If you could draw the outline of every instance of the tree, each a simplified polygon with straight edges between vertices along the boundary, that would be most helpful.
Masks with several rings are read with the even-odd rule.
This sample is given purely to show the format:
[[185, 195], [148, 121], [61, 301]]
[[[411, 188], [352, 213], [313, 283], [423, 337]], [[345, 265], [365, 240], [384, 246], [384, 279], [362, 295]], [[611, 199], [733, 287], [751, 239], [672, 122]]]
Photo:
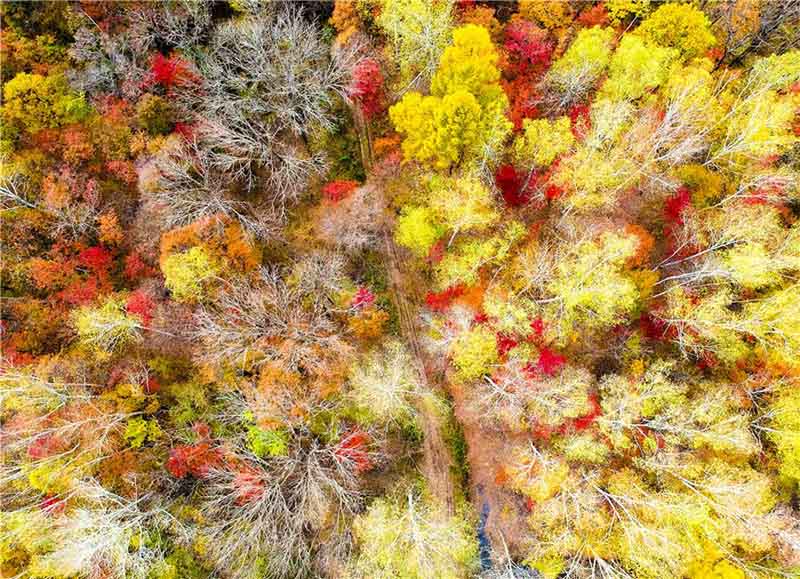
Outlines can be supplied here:
[[408, 92], [399, 103], [390, 108], [390, 119], [398, 131], [405, 134], [403, 150], [407, 159], [416, 159], [442, 169], [476, 158], [479, 163], [492, 156], [512, 127], [504, 117], [508, 102], [498, 82], [500, 73], [496, 66], [498, 56], [486, 29], [473, 25], [467, 25], [453, 30], [453, 45], [445, 49], [431, 83], [431, 96], [423, 96], [415, 92]]
[[42, 129], [59, 127], [82, 120], [89, 114], [89, 107], [82, 94], [72, 92], [65, 78], [60, 74], [44, 76], [37, 74], [20, 73], [3, 85], [3, 104], [1, 113], [6, 125], [4, 131], [4, 139], [9, 138], [11, 131], [34, 133]]
[[348, 72], [352, 67], [350, 50], [339, 51], [331, 61], [328, 47], [321, 40], [318, 27], [303, 16], [302, 10], [287, 8], [230, 21], [216, 29], [207, 58], [201, 62], [199, 68], [205, 79], [204, 90], [186, 97], [200, 111], [198, 132], [216, 167], [242, 181], [249, 190], [255, 186], [256, 174], [264, 170], [273, 203], [280, 207], [295, 200], [312, 178], [322, 172], [325, 166], [323, 157], [308, 153], [302, 141], [315, 130], [332, 128], [332, 109], [336, 99], [346, 94]]
[[535, 283], [542, 283], [543, 298], [539, 300], [546, 320], [558, 325], [563, 337], [578, 328], [591, 329], [602, 329], [627, 320], [636, 309], [639, 299], [639, 290], [626, 265], [629, 259], [636, 253], [639, 240], [635, 235], [613, 232], [605, 232], [596, 237], [576, 241], [557, 259], [549, 276], [545, 279], [538, 278]]
[[433, 74], [437, 63], [446, 45], [452, 31], [452, 2], [448, 0], [434, 3], [428, 3], [421, 0], [387, 0], [383, 4], [380, 14], [376, 22], [389, 41], [391, 59], [399, 70], [398, 84], [401, 91], [424, 86]]
[[609, 73], [608, 78], [601, 87], [600, 96], [615, 100], [627, 99], [634, 100], [643, 96], [647, 91], [660, 86], [667, 80], [670, 68], [678, 56], [678, 50], [654, 45], [649, 45], [637, 35], [630, 34], [623, 36], [609, 63]]
[[555, 61], [546, 76], [547, 87], [555, 92], [555, 106], [562, 110], [582, 100], [593, 87], [608, 66], [611, 58], [614, 33], [612, 29], [595, 26], [591, 28], [582, 29], [563, 55]]
[[401, 343], [396, 341], [389, 341], [373, 350], [351, 368], [349, 379], [350, 390], [349, 394], [367, 423], [396, 423], [401, 426], [413, 423], [415, 415], [413, 404], [421, 393], [418, 378], [412, 358]]
[[442, 509], [427, 499], [410, 490], [405, 497], [401, 495], [393, 499], [376, 499], [365, 513], [357, 518], [354, 526], [355, 536], [360, 548], [351, 570], [352, 576], [357, 578], [378, 577], [395, 577], [405, 579], [422, 579], [428, 577], [440, 577], [444, 579], [456, 579], [467, 575], [476, 568], [477, 547], [468, 524], [462, 516], [447, 516]]
[[488, 328], [479, 325], [460, 336], [454, 341], [451, 347], [451, 353], [452, 361], [457, 370], [457, 378], [468, 381], [474, 380], [490, 372], [493, 366], [498, 360], [497, 346], [495, 336]]
[[219, 266], [214, 263], [204, 248], [200, 246], [196, 246], [184, 251], [171, 254], [162, 261], [161, 266], [166, 285], [175, 300], [192, 302], [201, 300], [205, 297], [206, 289], [209, 281], [216, 277], [220, 270]]
[[108, 297], [99, 307], [84, 306], [74, 313], [73, 322], [81, 343], [101, 353], [111, 353], [127, 345], [141, 340], [142, 321], [138, 316], [127, 314], [124, 301]]
[[648, 41], [666, 47], [678, 49], [683, 60], [687, 60], [705, 55], [708, 50], [714, 45], [716, 41], [710, 29], [710, 22], [707, 16], [700, 10], [688, 4], [665, 3], [661, 5], [644, 20], [637, 30], [640, 35]]
[[425, 257], [444, 232], [443, 228], [437, 224], [432, 210], [426, 207], [416, 207], [406, 206], [398, 219], [395, 238], [399, 244], [409, 248], [419, 257]]
[[563, 116], [553, 121], [542, 119], [531, 120], [527, 119], [522, 122], [523, 134], [516, 138], [513, 145], [513, 157], [517, 166], [524, 167], [540, 168], [549, 166], [557, 157], [569, 151], [575, 141], [571, 128], [571, 122], [568, 117]]

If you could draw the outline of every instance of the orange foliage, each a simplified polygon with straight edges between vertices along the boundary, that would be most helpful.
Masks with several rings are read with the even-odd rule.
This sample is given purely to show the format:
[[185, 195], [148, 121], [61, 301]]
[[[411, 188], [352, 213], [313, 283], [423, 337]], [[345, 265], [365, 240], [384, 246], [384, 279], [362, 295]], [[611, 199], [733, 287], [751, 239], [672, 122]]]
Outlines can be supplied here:
[[240, 273], [247, 273], [257, 268], [261, 262], [261, 252], [254, 245], [238, 223], [230, 218], [222, 215], [215, 215], [198, 221], [187, 226], [171, 230], [162, 236], [161, 243], [160, 264], [173, 253], [187, 250], [198, 245], [204, 247], [212, 256], [222, 259], [233, 270]]

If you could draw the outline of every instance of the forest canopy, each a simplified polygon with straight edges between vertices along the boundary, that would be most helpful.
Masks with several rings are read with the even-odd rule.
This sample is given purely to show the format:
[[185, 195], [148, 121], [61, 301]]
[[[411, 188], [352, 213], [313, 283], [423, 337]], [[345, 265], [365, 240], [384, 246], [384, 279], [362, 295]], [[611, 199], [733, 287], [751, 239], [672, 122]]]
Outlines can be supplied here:
[[800, 5], [797, 0], [348, 0], [295, 2], [286, 0], [8, 0], [0, 8], [0, 578], [24, 579], [788, 579], [800, 577]]

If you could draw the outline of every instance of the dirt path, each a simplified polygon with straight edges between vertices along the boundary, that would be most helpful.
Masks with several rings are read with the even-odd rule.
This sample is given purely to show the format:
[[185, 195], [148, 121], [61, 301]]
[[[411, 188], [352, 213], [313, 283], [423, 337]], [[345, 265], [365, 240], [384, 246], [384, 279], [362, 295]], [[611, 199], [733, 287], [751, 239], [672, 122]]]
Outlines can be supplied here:
[[[398, 313], [401, 334], [414, 359], [421, 386], [428, 392], [445, 395], [441, 381], [429, 375], [426, 354], [419, 341], [418, 322], [418, 312], [423, 300], [422, 283], [416, 283], [410, 274], [402, 252], [398, 250], [390, 230], [385, 230], [384, 235], [384, 253], [386, 257], [386, 268], [393, 301]], [[443, 418], [434, 407], [422, 398], [417, 405], [424, 437], [422, 470], [432, 494], [445, 508], [450, 515], [455, 514], [455, 480], [453, 474], [453, 458], [443, 435]], [[358, 135], [363, 166], [368, 173], [373, 164], [371, 141], [368, 124], [355, 106], [352, 113]]]
[[[385, 232], [384, 237], [384, 247], [387, 258], [386, 265], [393, 301], [398, 313], [401, 333], [416, 363], [416, 368], [420, 382], [425, 391], [444, 395], [441, 383], [427, 373], [426, 355], [420, 343], [417, 320], [417, 313], [422, 301], [420, 284], [414, 283], [408, 274], [402, 254], [395, 244], [390, 232]], [[431, 492], [445, 507], [451, 516], [455, 513], [455, 482], [452, 469], [453, 461], [449, 448], [443, 436], [443, 418], [423, 397], [417, 405], [424, 437], [423, 449], [424, 455], [422, 469]]]

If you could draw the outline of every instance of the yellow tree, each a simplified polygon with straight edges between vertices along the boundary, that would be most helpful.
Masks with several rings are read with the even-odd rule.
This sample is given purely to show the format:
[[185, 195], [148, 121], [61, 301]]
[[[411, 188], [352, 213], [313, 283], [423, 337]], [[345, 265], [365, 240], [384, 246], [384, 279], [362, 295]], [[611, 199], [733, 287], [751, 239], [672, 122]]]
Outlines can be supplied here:
[[424, 96], [415, 92], [407, 93], [400, 102], [389, 109], [390, 118], [396, 129], [405, 136], [402, 146], [406, 159], [414, 159], [441, 169], [475, 158], [479, 161], [492, 156], [498, 149], [511, 129], [511, 123], [504, 117], [509, 102], [499, 84], [500, 72], [497, 67], [498, 55], [485, 28], [470, 24], [453, 30], [453, 44], [444, 50], [431, 84], [431, 96]]

